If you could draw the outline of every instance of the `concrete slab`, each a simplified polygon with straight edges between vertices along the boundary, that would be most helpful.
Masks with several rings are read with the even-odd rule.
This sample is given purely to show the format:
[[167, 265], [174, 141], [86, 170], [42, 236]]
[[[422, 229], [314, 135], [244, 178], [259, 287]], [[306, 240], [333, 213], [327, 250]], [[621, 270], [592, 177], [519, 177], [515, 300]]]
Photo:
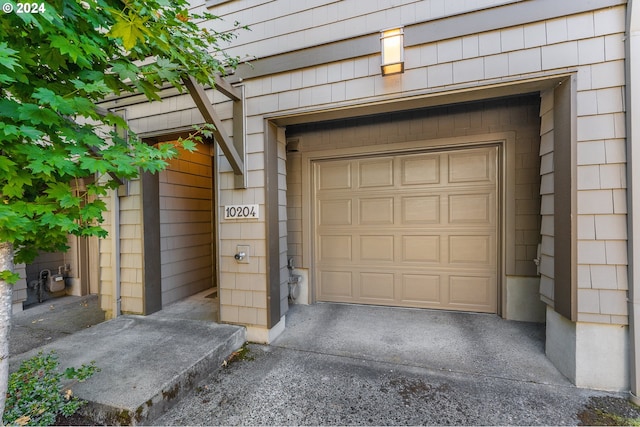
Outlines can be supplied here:
[[105, 320], [105, 315], [99, 306], [97, 295], [88, 295], [86, 296], [68, 296], [52, 299], [41, 304], [34, 306], [16, 314], [12, 318], [12, 325], [10, 337], [10, 354], [14, 356], [25, 352], [100, 323]]
[[371, 306], [320, 303], [308, 306], [293, 305], [287, 314], [286, 331], [272, 344], [278, 347], [372, 360], [444, 371], [463, 373], [547, 384], [570, 385], [569, 381], [559, 372], [545, 356], [544, 345], [544, 324], [509, 321], [504, 320], [495, 315]]
[[[75, 366], [95, 360], [103, 371], [86, 382], [73, 387], [77, 395], [92, 402], [85, 410], [97, 424], [229, 425], [244, 424], [489, 424], [502, 425], [525, 424], [577, 424], [576, 416], [593, 396], [614, 396], [575, 387], [554, 368], [544, 354], [544, 325], [507, 321], [492, 315], [339, 304], [318, 304], [307, 306], [292, 306], [286, 316], [287, 330], [270, 346], [252, 345], [249, 358], [221, 368], [221, 361], [245, 341], [244, 329], [228, 325], [218, 325], [209, 320], [211, 300], [200, 295], [149, 316], [125, 316], [80, 331], [43, 346], [43, 350], [56, 350], [64, 366]], [[19, 359], [35, 354], [36, 349], [10, 359], [15, 368]]]
[[594, 399], [605, 398], [623, 402], [626, 396], [576, 388], [549, 363], [544, 354], [544, 325], [505, 321], [496, 316], [367, 306], [331, 304], [316, 304], [308, 306], [293, 306], [286, 315], [287, 327], [280, 337], [269, 346], [252, 344], [246, 357], [221, 368], [174, 407], [154, 422], [159, 425], [578, 425], [580, 415]]
[[151, 421], [175, 403], [179, 397], [220, 366], [225, 358], [245, 342], [245, 329], [237, 326], [216, 324], [210, 321], [183, 319], [175, 314], [180, 311], [187, 312], [184, 302], [181, 309], [168, 310], [169, 315], [165, 316], [162, 311], [150, 316], [123, 316], [80, 331], [24, 353], [12, 357], [10, 361], [11, 369], [15, 370], [21, 361], [34, 355], [39, 351], [56, 351], [62, 369], [95, 361], [101, 371], [85, 382], [74, 385], [73, 390], [75, 395], [89, 402], [82, 410], [82, 414], [90, 417], [97, 424], [141, 425]]
[[398, 364], [373, 361], [367, 358], [357, 358], [302, 351], [273, 346], [250, 345], [249, 359], [236, 362], [203, 382], [195, 391], [154, 422], [158, 425], [283, 426], [314, 426], [403, 425], [414, 426], [442, 425], [499, 426], [522, 425], [579, 425], [577, 417], [592, 396], [603, 396], [603, 393], [573, 387], [541, 384], [434, 370]]

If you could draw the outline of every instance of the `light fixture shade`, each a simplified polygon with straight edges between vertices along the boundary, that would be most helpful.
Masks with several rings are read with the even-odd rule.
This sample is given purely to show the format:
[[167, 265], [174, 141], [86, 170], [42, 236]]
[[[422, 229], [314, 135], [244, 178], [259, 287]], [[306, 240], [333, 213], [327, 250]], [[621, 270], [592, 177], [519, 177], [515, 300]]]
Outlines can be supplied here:
[[400, 73], [404, 72], [404, 51], [403, 28], [395, 28], [381, 31], [381, 52], [382, 56], [381, 67], [382, 75], [387, 75]]

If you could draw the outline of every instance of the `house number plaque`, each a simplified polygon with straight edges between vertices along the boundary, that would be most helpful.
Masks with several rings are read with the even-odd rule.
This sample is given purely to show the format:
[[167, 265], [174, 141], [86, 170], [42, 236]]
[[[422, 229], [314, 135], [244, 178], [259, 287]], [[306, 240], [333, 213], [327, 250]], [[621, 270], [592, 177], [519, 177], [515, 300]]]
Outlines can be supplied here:
[[249, 205], [224, 205], [224, 219], [242, 219], [246, 218], [255, 219], [259, 218], [259, 204], [253, 204]]

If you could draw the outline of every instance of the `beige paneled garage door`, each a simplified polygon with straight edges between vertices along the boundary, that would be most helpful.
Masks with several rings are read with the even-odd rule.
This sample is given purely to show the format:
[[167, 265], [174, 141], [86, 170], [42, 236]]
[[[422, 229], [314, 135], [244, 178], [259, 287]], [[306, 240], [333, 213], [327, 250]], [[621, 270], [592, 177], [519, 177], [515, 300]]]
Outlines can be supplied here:
[[498, 146], [430, 153], [320, 161], [314, 163], [315, 217], [315, 279], [317, 300], [324, 301], [434, 308], [495, 313], [497, 309], [497, 219], [498, 215], [497, 182]]

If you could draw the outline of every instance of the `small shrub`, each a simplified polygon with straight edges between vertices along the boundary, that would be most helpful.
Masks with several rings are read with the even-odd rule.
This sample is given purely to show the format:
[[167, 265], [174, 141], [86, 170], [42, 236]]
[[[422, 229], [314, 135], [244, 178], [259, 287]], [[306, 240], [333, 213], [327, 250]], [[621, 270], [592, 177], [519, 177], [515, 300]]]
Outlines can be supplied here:
[[4, 425], [53, 425], [59, 413], [65, 416], [73, 415], [85, 402], [74, 396], [69, 385], [63, 386], [61, 383], [62, 379], [74, 380], [71, 384], [84, 381], [95, 373], [99, 371], [94, 362], [88, 365], [83, 364], [80, 368], [68, 368], [62, 373], [58, 372], [59, 363], [57, 355], [53, 351], [47, 354], [42, 353], [22, 362], [18, 370], [10, 375], [9, 380], [5, 410], [3, 417]]

